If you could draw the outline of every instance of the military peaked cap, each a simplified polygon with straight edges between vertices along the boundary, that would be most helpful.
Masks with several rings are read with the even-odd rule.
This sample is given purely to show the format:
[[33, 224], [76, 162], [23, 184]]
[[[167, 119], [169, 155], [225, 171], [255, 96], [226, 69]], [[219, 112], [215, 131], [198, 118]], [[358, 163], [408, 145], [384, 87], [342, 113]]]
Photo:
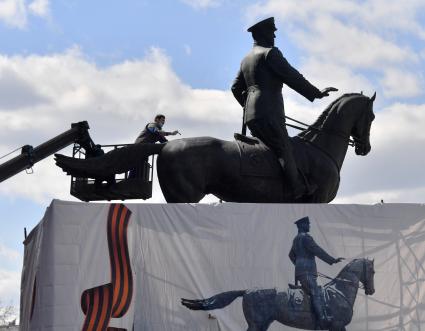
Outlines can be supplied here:
[[277, 29], [275, 26], [274, 16], [269, 18], [265, 19], [253, 25], [247, 29], [248, 32], [252, 32], [256, 30], [271, 30], [276, 31]]
[[293, 223], [296, 224], [298, 226], [305, 224], [309, 224], [310, 223], [309, 218], [310, 217], [306, 216], [302, 218], [301, 218], [295, 222]]

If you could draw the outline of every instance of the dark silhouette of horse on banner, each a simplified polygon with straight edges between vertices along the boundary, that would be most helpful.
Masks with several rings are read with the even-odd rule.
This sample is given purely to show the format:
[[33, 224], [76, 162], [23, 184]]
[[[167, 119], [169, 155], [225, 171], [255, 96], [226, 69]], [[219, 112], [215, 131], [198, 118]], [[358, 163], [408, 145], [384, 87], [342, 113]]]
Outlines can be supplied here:
[[[238, 297], [242, 297], [242, 305], [245, 318], [248, 324], [248, 331], [266, 331], [274, 321], [296, 328], [310, 330], [316, 329], [316, 319], [311, 307], [309, 297], [305, 295], [301, 289], [290, 289], [286, 292], [279, 292], [275, 289], [256, 289], [225, 292], [215, 295], [210, 298], [197, 300], [181, 299], [181, 303], [188, 308], [194, 310], [211, 310], [224, 308], [230, 304]], [[345, 266], [336, 277], [323, 287], [325, 310], [331, 321], [325, 330], [336, 331], [346, 331], [345, 326], [351, 322], [354, 303], [361, 283], [364, 287], [366, 296], [374, 294], [374, 261], [366, 259], [355, 259]]]

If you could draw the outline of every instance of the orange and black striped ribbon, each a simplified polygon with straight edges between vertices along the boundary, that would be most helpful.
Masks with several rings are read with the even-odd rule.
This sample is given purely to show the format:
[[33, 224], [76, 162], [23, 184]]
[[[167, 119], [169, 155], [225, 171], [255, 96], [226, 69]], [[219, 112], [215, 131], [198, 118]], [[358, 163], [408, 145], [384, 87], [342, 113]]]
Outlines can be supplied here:
[[122, 204], [113, 204], [110, 206], [107, 223], [107, 233], [111, 271], [111, 283], [93, 288], [84, 291], [81, 298], [81, 305], [83, 312], [86, 316], [82, 331], [125, 331], [125, 329], [107, 327], [111, 318], [119, 318], [125, 315], [131, 303], [133, 292], [133, 280], [128, 248], [127, 230], [131, 214], [131, 211]]
[[106, 330], [111, 316], [112, 304], [112, 284], [107, 284], [101, 286], [89, 289], [84, 291], [82, 295], [81, 301], [81, 305], [83, 312], [86, 316], [86, 318], [83, 326], [83, 330], [92, 331], [100, 331]]
[[113, 285], [113, 300], [112, 317], [117, 318], [124, 316], [130, 306], [133, 290], [133, 281], [128, 248], [127, 229], [131, 213], [123, 204], [118, 204], [111, 206], [108, 219], [108, 242], [111, 265], [111, 281]]

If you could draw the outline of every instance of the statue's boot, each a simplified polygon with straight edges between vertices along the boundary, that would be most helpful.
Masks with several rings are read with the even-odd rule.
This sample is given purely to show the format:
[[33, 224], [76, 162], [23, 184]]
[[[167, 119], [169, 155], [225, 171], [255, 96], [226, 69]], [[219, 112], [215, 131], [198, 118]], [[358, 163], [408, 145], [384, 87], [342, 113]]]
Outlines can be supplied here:
[[289, 182], [293, 195], [294, 200], [298, 200], [304, 196], [308, 196], [313, 194], [318, 188], [316, 184], [309, 184], [306, 179], [306, 178], [301, 175], [298, 170], [295, 164], [294, 160], [291, 159], [286, 161], [282, 158], [278, 158], [279, 164], [280, 164], [284, 174], [284, 180]]
[[315, 295], [311, 295], [312, 304], [313, 308], [316, 318], [317, 321], [316, 326], [316, 330], [326, 330], [330, 322], [326, 317], [324, 311], [323, 303], [319, 295], [317, 294]]

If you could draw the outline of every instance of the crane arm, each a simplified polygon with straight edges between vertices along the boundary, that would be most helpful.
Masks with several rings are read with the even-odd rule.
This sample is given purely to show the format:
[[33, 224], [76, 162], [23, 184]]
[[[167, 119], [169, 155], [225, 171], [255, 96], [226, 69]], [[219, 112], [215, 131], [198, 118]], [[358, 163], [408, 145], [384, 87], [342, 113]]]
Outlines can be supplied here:
[[86, 151], [86, 155], [91, 155], [95, 153], [96, 147], [88, 132], [89, 126], [86, 120], [81, 122], [71, 124], [71, 129], [70, 129], [55, 137], [41, 144], [34, 148], [30, 145], [26, 145], [22, 147], [21, 154], [0, 165], [0, 182], [1, 182], [11, 177], [24, 170], [32, 167], [36, 163], [73, 143], [77, 143], [83, 147]]

